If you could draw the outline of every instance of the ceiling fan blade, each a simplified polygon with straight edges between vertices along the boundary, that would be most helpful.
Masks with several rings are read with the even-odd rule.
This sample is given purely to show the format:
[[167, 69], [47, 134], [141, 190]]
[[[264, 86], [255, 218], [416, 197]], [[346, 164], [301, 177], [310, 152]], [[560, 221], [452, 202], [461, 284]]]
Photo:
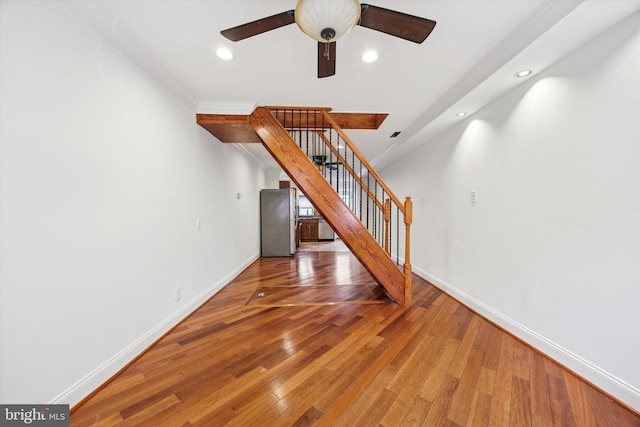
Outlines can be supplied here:
[[318, 42], [318, 78], [322, 78], [331, 76], [335, 74], [336, 60], [336, 42], [325, 43], [323, 42]]
[[241, 40], [269, 31], [291, 24], [295, 22], [294, 15], [294, 10], [289, 10], [291, 11], [284, 12], [254, 21], [238, 26], [221, 31], [221, 34], [228, 39], [235, 42]]
[[375, 30], [416, 43], [422, 43], [429, 35], [437, 23], [431, 20], [387, 9], [367, 4], [361, 4], [361, 18], [358, 25]]

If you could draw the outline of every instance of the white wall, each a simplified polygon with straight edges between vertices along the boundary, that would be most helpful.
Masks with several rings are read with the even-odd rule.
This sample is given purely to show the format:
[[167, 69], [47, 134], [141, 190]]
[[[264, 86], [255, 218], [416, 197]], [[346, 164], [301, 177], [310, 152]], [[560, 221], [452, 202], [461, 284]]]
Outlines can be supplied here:
[[264, 189], [278, 189], [279, 187], [280, 177], [282, 173], [282, 168], [270, 168], [265, 171], [265, 184]]
[[[0, 403], [76, 403], [222, 286], [259, 255], [258, 190], [264, 186], [264, 172], [232, 146], [222, 144], [196, 124], [194, 114], [63, 5], [54, 1], [28, 2], [1, 2], [0, 17], [0, 122], [1, 159], [0, 202], [0, 320]], [[175, 302], [176, 288], [181, 287], [182, 301]]]
[[[636, 409], [640, 409], [640, 169], [640, 18], [637, 14], [435, 139], [422, 142], [422, 148], [383, 171], [383, 176], [398, 195], [412, 195], [415, 203], [412, 239], [412, 262], [416, 272]], [[479, 192], [477, 205], [470, 203], [472, 190]]]

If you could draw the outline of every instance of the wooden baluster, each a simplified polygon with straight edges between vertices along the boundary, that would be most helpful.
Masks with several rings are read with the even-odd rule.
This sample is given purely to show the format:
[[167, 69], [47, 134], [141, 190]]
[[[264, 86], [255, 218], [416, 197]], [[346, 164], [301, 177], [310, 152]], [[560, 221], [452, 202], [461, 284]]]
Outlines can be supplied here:
[[405, 210], [404, 215], [404, 219], [406, 231], [405, 248], [405, 261], [404, 265], [405, 287], [405, 299], [404, 304], [406, 305], [411, 304], [412, 284], [411, 280], [412, 278], [412, 269], [410, 261], [410, 228], [412, 221], [412, 204], [411, 197], [407, 196], [404, 205]]
[[390, 255], [389, 239], [390, 229], [391, 210], [391, 206], [390, 199], [386, 198], [384, 206], [385, 226], [384, 247], [386, 252]]

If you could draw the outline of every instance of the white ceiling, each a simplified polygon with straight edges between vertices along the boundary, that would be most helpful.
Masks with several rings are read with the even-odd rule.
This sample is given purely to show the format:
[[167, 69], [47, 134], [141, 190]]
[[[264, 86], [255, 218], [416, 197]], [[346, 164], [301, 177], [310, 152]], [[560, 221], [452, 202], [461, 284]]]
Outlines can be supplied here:
[[[370, 0], [371, 4], [435, 20], [438, 24], [425, 42], [419, 45], [359, 26], [337, 43], [336, 76], [320, 79], [316, 78], [316, 42], [302, 33], [295, 24], [234, 43], [220, 36], [221, 30], [295, 8], [295, 0], [195, 0], [97, 0], [71, 0], [63, 2], [122, 50], [194, 111], [228, 113], [245, 110], [256, 105], [325, 106], [341, 112], [384, 112], [390, 115], [377, 131], [348, 131], [351, 137], [365, 155], [380, 169], [462, 119], [455, 116], [456, 111], [474, 112], [525, 80], [512, 77], [518, 70], [529, 68], [538, 73], [568, 53], [640, 9], [640, 0]], [[260, 144], [243, 144], [265, 167], [277, 167]], [[380, 58], [375, 64], [365, 64], [359, 59], [366, 49], [377, 49]], [[227, 63], [216, 57], [215, 50], [224, 46], [230, 48], [236, 57]], [[394, 131], [402, 131], [398, 138], [389, 138]]]

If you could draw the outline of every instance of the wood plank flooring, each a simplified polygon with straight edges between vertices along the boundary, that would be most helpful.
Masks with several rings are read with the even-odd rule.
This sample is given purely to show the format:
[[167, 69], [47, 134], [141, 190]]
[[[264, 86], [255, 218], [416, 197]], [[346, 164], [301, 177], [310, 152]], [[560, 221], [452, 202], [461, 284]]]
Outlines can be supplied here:
[[272, 307], [255, 307], [244, 305], [258, 286], [285, 286], [368, 283], [373, 280], [349, 252], [316, 251], [302, 251], [292, 258], [261, 258], [103, 388], [71, 412], [71, 426], [352, 426], [614, 426], [621, 427], [640, 426], [640, 418], [511, 336], [497, 328], [423, 280], [414, 276], [412, 306], [402, 307], [392, 303], [369, 305], [363, 304]]
[[268, 307], [277, 307], [301, 305], [355, 304], [375, 304], [390, 303], [389, 298], [377, 284], [354, 284], [346, 285], [324, 284], [325, 285], [285, 286], [259, 286], [245, 305]]

